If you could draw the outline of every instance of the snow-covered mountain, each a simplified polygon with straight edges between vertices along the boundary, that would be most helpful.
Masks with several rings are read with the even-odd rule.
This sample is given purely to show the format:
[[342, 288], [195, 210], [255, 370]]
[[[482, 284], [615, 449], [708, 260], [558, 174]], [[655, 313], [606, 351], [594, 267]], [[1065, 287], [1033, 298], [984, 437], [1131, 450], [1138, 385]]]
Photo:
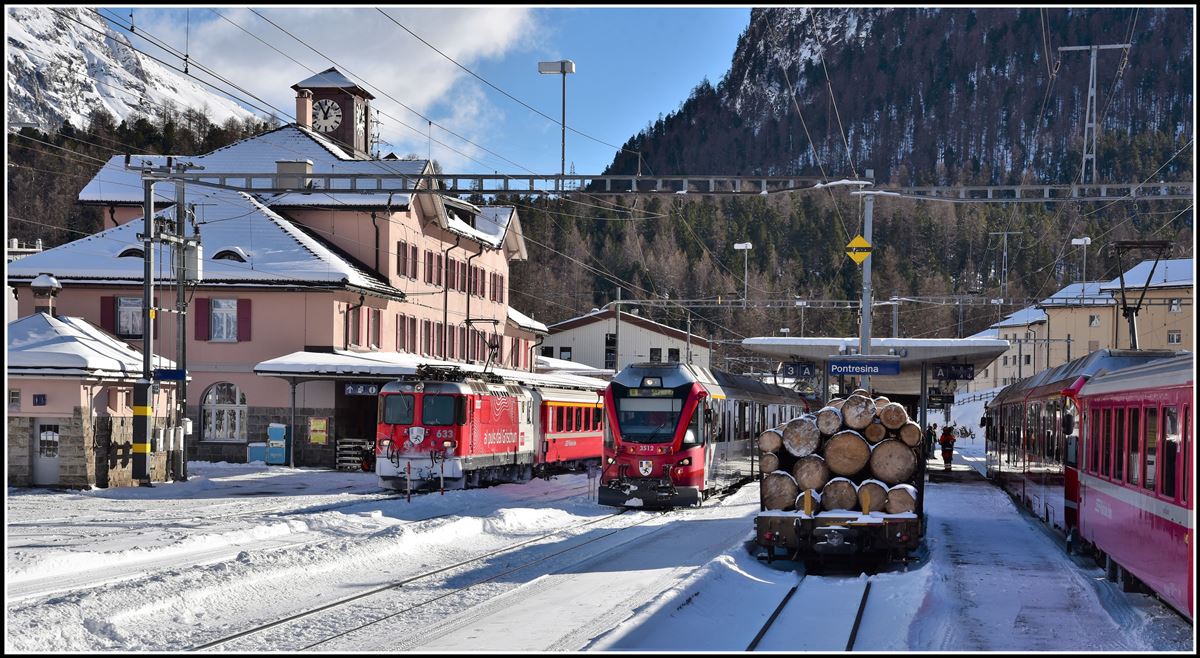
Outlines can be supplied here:
[[[43, 130], [54, 130], [66, 119], [79, 128], [85, 126], [89, 115], [95, 108], [104, 108], [119, 122], [136, 113], [153, 116], [161, 112], [164, 105], [203, 110], [211, 121], [218, 124], [230, 117], [244, 119], [255, 115], [231, 100], [219, 95], [194, 80], [135, 51], [124, 35], [108, 27], [105, 21], [86, 7], [8, 7], [5, 16], [5, 33], [8, 46], [6, 75], [8, 124], [32, 123]], [[80, 22], [68, 19], [55, 11], [72, 16]]]

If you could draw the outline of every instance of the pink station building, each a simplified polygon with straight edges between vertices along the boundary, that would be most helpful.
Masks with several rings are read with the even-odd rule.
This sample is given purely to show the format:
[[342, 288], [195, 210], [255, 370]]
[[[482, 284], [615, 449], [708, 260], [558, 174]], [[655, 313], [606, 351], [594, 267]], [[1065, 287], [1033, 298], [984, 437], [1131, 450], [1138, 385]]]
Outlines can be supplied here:
[[[271, 195], [185, 184], [185, 205], [195, 209], [187, 232], [200, 234], [203, 279], [186, 287], [186, 404], [193, 431], [185, 440], [188, 460], [246, 462], [248, 443], [266, 441], [268, 423], [295, 424], [294, 458], [296, 466], [335, 466], [338, 441], [374, 439], [377, 389], [397, 366], [450, 362], [476, 369], [490, 360], [501, 369], [532, 370], [535, 346], [547, 328], [508, 306], [509, 262], [527, 258], [517, 210], [507, 206], [476, 206], [424, 186], [417, 193], [339, 193], [336, 188], [351, 181], [339, 178], [333, 189]], [[102, 207], [107, 226], [101, 232], [9, 263], [8, 282], [17, 292], [19, 317], [35, 312], [30, 283], [41, 274], [53, 275], [63, 288], [56, 298], [60, 314], [85, 319], [141, 351], [143, 325], [143, 186], [140, 172], [126, 168], [125, 154], [115, 155], [79, 193], [80, 203]], [[371, 94], [332, 68], [295, 85], [298, 122], [201, 155], [175, 157], [211, 173], [296, 174], [350, 174], [372, 175], [413, 176], [432, 173], [430, 161], [370, 157], [369, 124]], [[171, 246], [158, 244], [155, 256], [155, 308], [176, 309]], [[176, 315], [158, 312], [152, 351], [172, 358], [177, 351]], [[174, 227], [176, 190], [166, 181], [155, 184], [155, 210]], [[165, 165], [166, 155], [132, 155], [131, 164]], [[289, 364], [280, 374], [258, 366], [277, 362]], [[295, 365], [308, 363], [313, 372], [297, 373]], [[370, 363], [389, 364], [393, 369], [371, 369]]]

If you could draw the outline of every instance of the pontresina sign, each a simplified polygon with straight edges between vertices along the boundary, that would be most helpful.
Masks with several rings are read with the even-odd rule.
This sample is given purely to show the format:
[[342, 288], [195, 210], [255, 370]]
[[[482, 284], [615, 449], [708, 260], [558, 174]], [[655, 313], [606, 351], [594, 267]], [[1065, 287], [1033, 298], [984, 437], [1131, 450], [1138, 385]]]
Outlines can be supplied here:
[[828, 371], [830, 375], [900, 375], [900, 367], [899, 360], [869, 359], [846, 359], [832, 359], [828, 361]]

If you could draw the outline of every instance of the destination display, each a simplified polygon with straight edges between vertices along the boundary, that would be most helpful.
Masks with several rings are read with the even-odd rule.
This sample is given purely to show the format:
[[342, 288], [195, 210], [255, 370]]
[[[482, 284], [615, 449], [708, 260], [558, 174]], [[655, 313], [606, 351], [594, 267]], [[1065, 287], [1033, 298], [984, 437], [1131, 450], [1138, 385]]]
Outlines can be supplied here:
[[671, 397], [674, 395], [674, 391], [670, 389], [660, 388], [655, 388], [651, 389], [645, 388], [639, 389], [630, 389], [628, 392], [629, 397]]

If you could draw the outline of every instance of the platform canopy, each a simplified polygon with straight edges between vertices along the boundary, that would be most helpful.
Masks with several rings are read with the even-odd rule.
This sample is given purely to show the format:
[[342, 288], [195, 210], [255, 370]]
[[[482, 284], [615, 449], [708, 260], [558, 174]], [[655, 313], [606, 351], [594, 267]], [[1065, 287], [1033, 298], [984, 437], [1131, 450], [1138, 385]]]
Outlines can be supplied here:
[[[860, 343], [859, 337], [755, 337], [742, 340], [742, 344], [746, 349], [775, 358], [784, 363], [792, 362], [812, 364], [818, 376], [828, 372], [829, 362], [871, 360], [888, 363], [899, 362], [899, 375], [871, 374], [870, 384], [873, 391], [886, 395], [919, 395], [922, 365], [927, 365], [928, 386], [936, 386], [935, 366], [940, 364], [971, 365], [977, 374], [1009, 349], [1009, 341], [986, 338], [941, 339], [895, 338], [872, 338], [870, 357], [857, 355]], [[831, 381], [838, 375], [830, 374]]]

